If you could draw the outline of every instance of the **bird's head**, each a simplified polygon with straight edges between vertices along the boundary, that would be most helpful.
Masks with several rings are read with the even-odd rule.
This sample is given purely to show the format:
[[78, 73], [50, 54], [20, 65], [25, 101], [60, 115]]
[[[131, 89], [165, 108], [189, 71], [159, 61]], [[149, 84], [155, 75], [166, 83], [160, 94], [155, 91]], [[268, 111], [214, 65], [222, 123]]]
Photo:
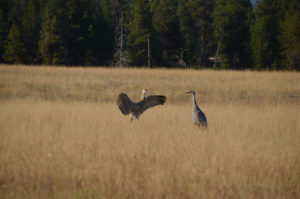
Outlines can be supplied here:
[[195, 91], [193, 90], [189, 90], [191, 91], [186, 92], [186, 94], [190, 94], [195, 95]]

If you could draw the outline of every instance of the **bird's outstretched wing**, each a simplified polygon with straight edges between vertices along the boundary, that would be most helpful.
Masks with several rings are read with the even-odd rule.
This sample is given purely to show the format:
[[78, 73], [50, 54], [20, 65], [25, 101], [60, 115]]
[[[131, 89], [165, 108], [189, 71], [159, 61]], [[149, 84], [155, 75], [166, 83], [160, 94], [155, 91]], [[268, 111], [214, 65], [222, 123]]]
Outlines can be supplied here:
[[117, 101], [117, 103], [120, 110], [124, 115], [128, 115], [131, 111], [131, 108], [132, 102], [128, 96], [126, 94], [122, 93], [118, 96]]
[[151, 95], [153, 96], [149, 96], [145, 98], [145, 99], [140, 102], [141, 107], [141, 111], [143, 111], [147, 110], [147, 109], [158, 105], [162, 105], [164, 104], [166, 100], [166, 96], [160, 95]]

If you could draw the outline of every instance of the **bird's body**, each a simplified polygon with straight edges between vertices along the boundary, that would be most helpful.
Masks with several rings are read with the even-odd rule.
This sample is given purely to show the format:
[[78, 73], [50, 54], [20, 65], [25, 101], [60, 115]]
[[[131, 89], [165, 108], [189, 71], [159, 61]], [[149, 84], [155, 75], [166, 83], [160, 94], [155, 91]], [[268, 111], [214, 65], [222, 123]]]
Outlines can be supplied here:
[[125, 115], [131, 114], [130, 115], [130, 119], [133, 120], [137, 120], [143, 112], [147, 110], [147, 109], [158, 105], [162, 105], [165, 103], [166, 99], [166, 97], [162, 95], [159, 95], [145, 96], [146, 89], [145, 88], [142, 92], [142, 100], [138, 102], [134, 102], [124, 93], [122, 93], [118, 96], [117, 103], [121, 112]]
[[190, 91], [185, 93], [192, 94], [193, 105], [192, 110], [192, 118], [194, 122], [194, 125], [198, 126], [199, 128], [202, 127], [207, 128], [207, 119], [203, 111], [198, 107], [195, 96], [195, 91], [191, 90], [193, 91]]

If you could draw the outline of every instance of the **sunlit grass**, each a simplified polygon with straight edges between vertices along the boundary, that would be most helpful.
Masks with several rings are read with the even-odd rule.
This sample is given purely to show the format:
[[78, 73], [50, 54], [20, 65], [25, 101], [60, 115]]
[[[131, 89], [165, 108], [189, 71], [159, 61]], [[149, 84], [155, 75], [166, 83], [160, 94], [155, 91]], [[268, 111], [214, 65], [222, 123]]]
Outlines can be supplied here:
[[[0, 198], [300, 198], [300, 192], [300, 122], [299, 101], [300, 75], [296, 73], [270, 72], [260, 73], [256, 72], [173, 70], [160, 69], [156, 70], [140, 69], [65, 68], [0, 66]], [[145, 87], [153, 94], [165, 94], [169, 98], [166, 104], [146, 111], [137, 122], [130, 122], [128, 117], [123, 116], [115, 103], [117, 95], [121, 92], [125, 92], [135, 100], [140, 99], [141, 91]], [[183, 93], [190, 89], [196, 89], [198, 102], [208, 119], [208, 131], [201, 131], [194, 127], [191, 117], [191, 98]]]

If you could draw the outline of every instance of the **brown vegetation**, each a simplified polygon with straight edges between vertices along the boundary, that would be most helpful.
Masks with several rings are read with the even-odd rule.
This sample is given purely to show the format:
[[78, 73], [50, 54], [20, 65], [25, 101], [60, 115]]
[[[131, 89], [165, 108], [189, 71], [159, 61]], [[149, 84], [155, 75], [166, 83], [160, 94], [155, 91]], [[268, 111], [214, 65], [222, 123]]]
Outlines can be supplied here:
[[[30, 67], [1, 65], [0, 73], [0, 198], [300, 198], [300, 192], [300, 79], [300, 74], [287, 72], [215, 71], [176, 70], [160, 69], [152, 70], [142, 69], [76, 68]], [[163, 94], [168, 96], [167, 104], [146, 111], [137, 122], [130, 122], [128, 117], [123, 116], [116, 105], [117, 94], [125, 91], [132, 99], [139, 100], [144, 87], [148, 89], [149, 94]], [[191, 117], [191, 98], [183, 92], [194, 88], [197, 92], [198, 104], [208, 117], [208, 130], [203, 132], [194, 127]]]

